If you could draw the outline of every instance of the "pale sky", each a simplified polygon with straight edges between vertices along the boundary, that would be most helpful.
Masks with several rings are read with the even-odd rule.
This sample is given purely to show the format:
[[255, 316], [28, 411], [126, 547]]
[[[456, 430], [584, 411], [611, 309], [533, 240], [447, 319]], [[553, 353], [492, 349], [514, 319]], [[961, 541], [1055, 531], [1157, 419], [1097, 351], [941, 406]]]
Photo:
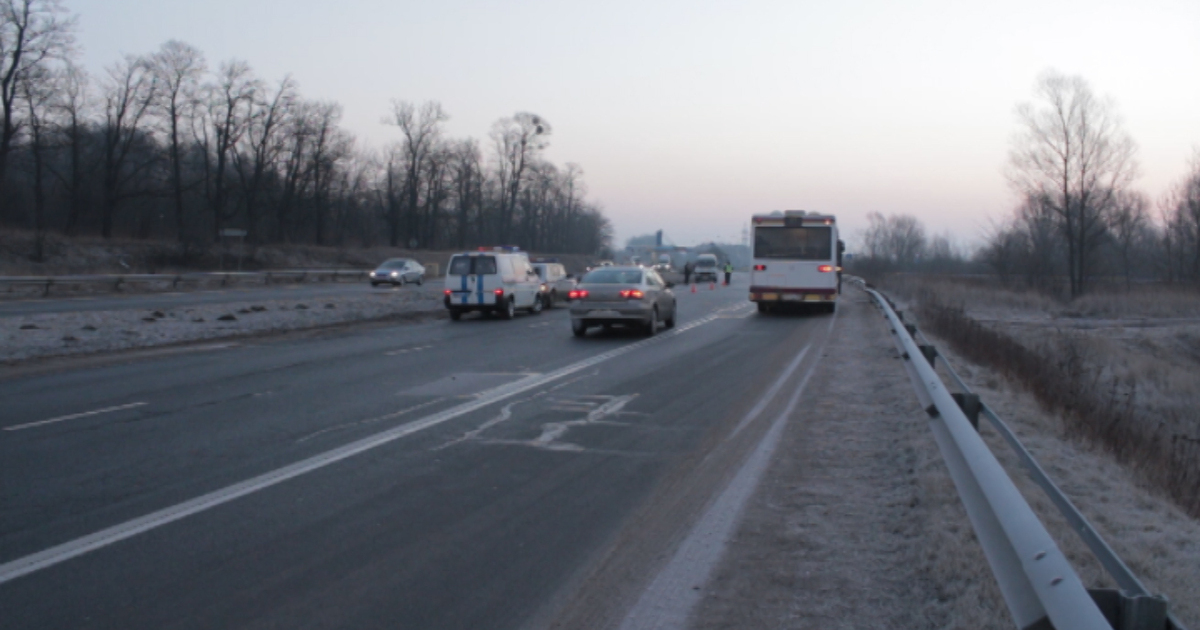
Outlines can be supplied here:
[[338, 100], [345, 108], [344, 125], [367, 147], [381, 147], [399, 135], [381, 122], [393, 100], [439, 100], [450, 115], [448, 135], [476, 137], [487, 147], [491, 122], [519, 111], [535, 112], [553, 124], [549, 159], [581, 164], [591, 199], [600, 202], [616, 228], [617, 242], [661, 228], [678, 245], [710, 240], [738, 241], [750, 214], [790, 208], [834, 213], [853, 244], [871, 212], [915, 214], [932, 233], [948, 232], [961, 243], [971, 243], [1016, 203], [1002, 173], [1016, 126], [1014, 106], [1031, 98], [1036, 77], [1048, 68], [1085, 77], [1098, 94], [1111, 96], [1138, 146], [1142, 176], [1136, 185], [1156, 199], [1179, 178], [1200, 142], [1200, 0], [842, 1], [536, 1], [428, 0], [417, 2], [374, 0], [65, 0], [77, 15], [85, 65], [96, 75], [123, 53], [148, 54], [173, 37], [203, 50], [211, 67], [228, 58], [246, 59], [260, 77], [272, 82], [291, 72], [306, 98]]

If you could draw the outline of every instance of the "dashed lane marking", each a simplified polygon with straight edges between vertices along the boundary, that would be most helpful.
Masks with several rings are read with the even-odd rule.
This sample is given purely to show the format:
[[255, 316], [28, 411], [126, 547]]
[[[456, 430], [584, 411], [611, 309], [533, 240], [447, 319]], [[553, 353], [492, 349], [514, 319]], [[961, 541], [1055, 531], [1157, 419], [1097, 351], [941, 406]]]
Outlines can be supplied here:
[[598, 354], [546, 374], [532, 375], [482, 393], [475, 399], [419, 419], [380, 432], [294, 463], [143, 516], [5, 563], [0, 564], [0, 584], [52, 566], [224, 504], [409, 436], [530, 390], [546, 385], [715, 320], [716, 315], [710, 315], [674, 330], [674, 334], [652, 337]]
[[75, 419], [130, 409], [146, 405], [146, 402], [137, 402], [128, 404], [62, 416], [45, 420], [5, 427], [4, 431], [14, 431], [36, 427], [60, 422]]

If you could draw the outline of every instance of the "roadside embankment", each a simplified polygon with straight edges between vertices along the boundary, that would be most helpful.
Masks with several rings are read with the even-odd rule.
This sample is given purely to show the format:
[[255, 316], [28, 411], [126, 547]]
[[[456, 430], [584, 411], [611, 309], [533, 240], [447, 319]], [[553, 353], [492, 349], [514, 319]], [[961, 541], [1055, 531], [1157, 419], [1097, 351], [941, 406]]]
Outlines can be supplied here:
[[[1197, 306], [1197, 296], [1177, 291], [1141, 294], [1138, 300], [1096, 295], [1073, 303], [1054, 302], [1036, 294], [1014, 293], [939, 283], [910, 283], [895, 289], [894, 297], [904, 296], [907, 310], [945, 359], [951, 362], [969, 385], [1006, 422], [1055, 481], [1152, 592], [1166, 594], [1176, 615], [1191, 628], [1200, 625], [1200, 522], [1195, 511], [1200, 494], [1200, 420], [1193, 411], [1200, 402], [1200, 372], [1196, 368], [1195, 340], [1199, 338], [1198, 322], [1186, 313]], [[1112, 586], [1101, 566], [1041, 492], [1024, 473], [1016, 457], [998, 435], [985, 426], [982, 435], [1090, 587]]]
[[316, 299], [290, 296], [282, 289], [276, 299], [194, 305], [177, 308], [46, 313], [0, 318], [0, 362], [12, 364], [36, 358], [89, 354], [306, 329], [400, 317], [435, 316], [443, 313], [440, 289], [427, 284], [423, 287], [409, 286], [400, 290], [367, 292], [323, 297]]

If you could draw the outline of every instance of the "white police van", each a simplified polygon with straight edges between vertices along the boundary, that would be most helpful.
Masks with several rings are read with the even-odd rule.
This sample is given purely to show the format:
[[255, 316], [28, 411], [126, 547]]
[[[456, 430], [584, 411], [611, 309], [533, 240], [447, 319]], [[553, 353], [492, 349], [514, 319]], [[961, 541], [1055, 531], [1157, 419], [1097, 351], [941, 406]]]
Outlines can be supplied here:
[[453, 255], [448, 263], [444, 287], [444, 302], [452, 320], [458, 321], [464, 313], [478, 311], [487, 314], [496, 314], [505, 319], [512, 319], [517, 309], [525, 309], [534, 314], [540, 313], [544, 306], [543, 283], [531, 265], [527, 254], [514, 247], [497, 247], [492, 249], [482, 248], [474, 252], [465, 252]]

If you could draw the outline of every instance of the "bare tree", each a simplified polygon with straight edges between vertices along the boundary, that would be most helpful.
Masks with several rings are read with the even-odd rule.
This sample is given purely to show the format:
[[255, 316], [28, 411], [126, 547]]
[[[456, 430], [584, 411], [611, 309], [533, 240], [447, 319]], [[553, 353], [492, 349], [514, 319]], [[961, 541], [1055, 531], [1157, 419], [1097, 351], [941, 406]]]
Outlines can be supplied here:
[[248, 236], [254, 243], [261, 237], [257, 234], [258, 206], [267, 175], [279, 160], [285, 148], [285, 140], [282, 133], [298, 97], [295, 83], [289, 75], [281, 81], [273, 95], [267, 99], [256, 98], [252, 107], [252, 112], [243, 139], [245, 150], [233, 152], [245, 203]]
[[240, 60], [232, 60], [221, 63], [215, 83], [207, 85], [207, 113], [199, 137], [206, 154], [205, 167], [205, 188], [213, 221], [213, 237], [219, 239], [224, 223], [235, 216], [236, 210], [229, 210], [226, 206], [230, 185], [229, 180], [229, 169], [232, 159], [231, 155], [248, 126], [255, 97], [262, 86], [245, 62]]
[[156, 97], [157, 85], [147, 60], [134, 56], [128, 56], [108, 69], [108, 78], [104, 96], [103, 183], [104, 195], [101, 219], [101, 233], [104, 238], [111, 238], [117, 209], [122, 201], [137, 192], [132, 188], [152, 165], [152, 156], [135, 160], [139, 143], [147, 140], [146, 123], [147, 115]]
[[1013, 186], [1025, 196], [1034, 196], [1043, 200], [1056, 216], [1056, 227], [1066, 248], [1071, 297], [1085, 293], [1095, 253], [1105, 234], [1105, 212], [1112, 207], [1115, 195], [1126, 188], [1136, 174], [1135, 145], [1122, 128], [1112, 102], [1096, 97], [1082, 77], [1069, 77], [1050, 71], [1040, 77], [1035, 91], [1040, 104], [1022, 104], [1016, 109], [1021, 131], [1013, 139], [1010, 160], [1009, 178]]
[[1122, 191], [1113, 197], [1113, 208], [1109, 218], [1109, 231], [1120, 258], [1127, 289], [1132, 286], [1133, 258], [1138, 243], [1145, 239], [1149, 218], [1149, 201], [1142, 193], [1133, 191]]
[[[20, 108], [18, 100], [27, 90], [25, 82], [44, 80], [46, 67], [52, 62], [66, 60], [71, 53], [74, 40], [75, 19], [61, 17], [66, 10], [60, 0], [0, 0], [0, 118], [0, 191], [4, 189], [10, 153], [19, 129]], [[0, 221], [8, 215], [6, 196], [0, 192]]]
[[418, 235], [419, 227], [419, 200], [420, 176], [430, 156], [441, 136], [441, 124], [449, 118], [438, 102], [430, 101], [421, 105], [419, 109], [411, 103], [393, 100], [393, 116], [385, 121], [398, 127], [404, 136], [402, 143], [402, 154], [405, 171], [401, 196], [403, 209], [407, 217], [407, 234], [411, 245]]
[[334, 102], [319, 102], [314, 105], [309, 169], [313, 186], [313, 205], [315, 217], [315, 242], [319, 245], [325, 245], [327, 216], [330, 211], [331, 188], [335, 180], [336, 164], [350, 153], [353, 143], [352, 138], [338, 127], [342, 114], [342, 107]]
[[909, 215], [890, 215], [886, 218], [878, 212], [868, 213], [869, 226], [864, 236], [864, 243], [870, 260], [885, 267], [904, 269], [912, 269], [923, 257], [927, 244], [926, 230], [919, 220]]
[[33, 259], [40, 262], [44, 259], [44, 244], [46, 229], [46, 211], [44, 179], [48, 120], [52, 114], [53, 101], [56, 91], [55, 78], [47, 68], [40, 68], [21, 83], [22, 95], [27, 111], [26, 123], [29, 130], [29, 150], [32, 160], [34, 204], [35, 250]]
[[68, 235], [72, 234], [84, 211], [85, 202], [84, 177], [85, 172], [84, 155], [88, 120], [92, 112], [93, 101], [89, 92], [89, 81], [86, 72], [75, 64], [68, 64], [62, 73], [52, 107], [58, 141], [54, 143], [66, 150], [66, 169], [57, 168], [51, 163], [47, 165], [49, 170], [66, 190], [69, 203], [64, 231]]
[[159, 87], [156, 106], [166, 125], [169, 155], [171, 184], [175, 213], [177, 236], [181, 243], [187, 243], [184, 204], [184, 185], [182, 173], [182, 151], [180, 134], [181, 118], [194, 114], [199, 96], [199, 89], [206, 67], [203, 55], [197, 48], [177, 40], [170, 40], [164, 44], [158, 52], [149, 58], [149, 62]]
[[502, 195], [498, 216], [498, 235], [502, 242], [507, 242], [511, 236], [515, 220], [517, 201], [527, 166], [538, 157], [548, 143], [545, 139], [551, 132], [550, 124], [537, 115], [526, 112], [518, 112], [511, 117], [502, 119], [494, 123], [491, 132], [497, 159], [497, 176]]

